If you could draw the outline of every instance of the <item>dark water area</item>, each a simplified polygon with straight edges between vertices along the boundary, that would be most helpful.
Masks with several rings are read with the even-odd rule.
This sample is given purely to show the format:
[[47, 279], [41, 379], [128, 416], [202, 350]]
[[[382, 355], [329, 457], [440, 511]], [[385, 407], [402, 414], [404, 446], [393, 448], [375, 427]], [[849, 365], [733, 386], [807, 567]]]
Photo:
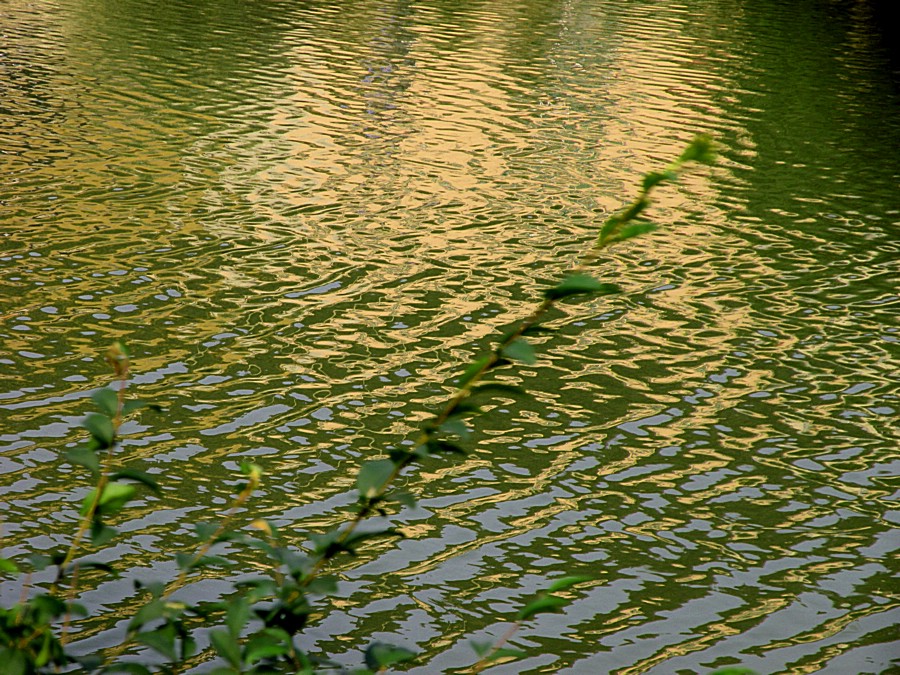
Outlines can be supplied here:
[[[128, 342], [135, 360], [131, 394], [164, 405], [165, 413], [142, 412], [125, 424], [122, 458], [159, 477], [163, 494], [142, 496], [117, 524], [122, 532], [105, 555], [125, 571], [81, 598], [101, 616], [75, 642], [85, 654], [117, 642], [124, 631], [133, 579], [174, 579], [173, 553], [191, 549], [195, 521], [214, 519], [230, 501], [242, 459], [260, 463], [267, 475], [243, 519], [269, 518], [297, 541], [342, 522], [354, 497], [355, 468], [409, 438], [452, 392], [454, 379], [498, 330], [520, 318], [591, 242], [603, 217], [631, 198], [643, 172], [665, 166], [698, 131], [711, 134], [720, 146], [719, 162], [660, 192], [650, 215], [661, 231], [610, 250], [594, 274], [624, 287], [622, 295], [565, 302], [550, 322], [559, 332], [536, 339], [540, 360], [502, 376], [532, 392], [528, 399], [495, 398], [476, 422], [467, 458], [430, 462], [401, 481], [421, 502], [393, 519], [409, 538], [381, 544], [337, 569], [341, 596], [305, 636], [304, 647], [351, 668], [374, 639], [401, 644], [422, 653], [410, 673], [463, 672], [477, 660], [469, 641], [496, 639], [530, 594], [565, 573], [591, 575], [563, 614], [542, 616], [513, 639], [529, 658], [492, 667], [490, 673], [702, 673], [736, 662], [765, 673], [900, 673], [897, 591], [900, 339], [900, 88], [892, 3], [839, 0], [688, 0], [678, 3], [597, 0], [141, 2], [4, 0], [0, 5], [0, 494], [3, 553], [14, 558], [61, 549], [71, 538], [89, 479], [62, 455], [83, 442], [91, 392], [111, 382], [102, 354], [114, 339]], [[218, 597], [229, 585], [209, 575], [179, 592], [189, 599]], [[18, 584], [4, 581], [0, 601], [16, 601]]]

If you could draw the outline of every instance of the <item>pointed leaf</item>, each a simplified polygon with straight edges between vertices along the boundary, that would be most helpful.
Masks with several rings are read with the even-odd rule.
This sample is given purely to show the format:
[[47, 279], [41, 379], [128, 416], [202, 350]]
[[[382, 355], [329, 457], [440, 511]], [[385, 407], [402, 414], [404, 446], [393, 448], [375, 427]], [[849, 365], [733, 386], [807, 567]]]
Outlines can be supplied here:
[[89, 469], [92, 473], [98, 473], [100, 470], [100, 462], [95, 451], [85, 447], [79, 447], [68, 450], [65, 454], [66, 459], [72, 463], [77, 464]]
[[309, 533], [309, 539], [313, 546], [313, 550], [317, 553], [328, 557], [329, 552], [335, 545], [341, 534], [339, 530], [332, 530], [323, 534], [313, 533]]
[[523, 362], [529, 365], [536, 364], [537, 358], [534, 349], [531, 344], [522, 338], [517, 338], [503, 348], [502, 352], [505, 357]]
[[250, 609], [249, 604], [246, 598], [240, 597], [229, 603], [226, 613], [226, 626], [229, 634], [235, 642], [236, 641], [250, 617]]
[[658, 226], [652, 223], [646, 222], [638, 222], [624, 227], [620, 231], [616, 236], [614, 240], [620, 242], [657, 230]]
[[677, 174], [673, 171], [668, 170], [661, 172], [650, 172], [645, 175], [642, 182], [642, 188], [645, 194], [661, 183], [676, 180]]
[[458, 444], [443, 440], [437, 439], [433, 439], [428, 441], [425, 445], [429, 454], [447, 453], [463, 455], [468, 455], [467, 451]]
[[472, 391], [473, 395], [480, 393], [503, 393], [518, 396], [523, 395], [527, 395], [527, 391], [521, 387], [497, 382], [489, 382], [475, 386]]
[[0, 572], [5, 573], [15, 574], [19, 572], [18, 566], [12, 561], [6, 558], [0, 558]]
[[164, 601], [160, 599], [154, 599], [140, 608], [130, 621], [128, 628], [129, 632], [138, 630], [146, 624], [163, 616], [166, 610]]
[[525, 336], [530, 335], [550, 334], [557, 333], [558, 329], [538, 324], [534, 324], [529, 326], [522, 330], [521, 335]]
[[201, 542], [205, 542], [211, 539], [217, 532], [219, 528], [218, 524], [205, 522], [198, 522], [193, 525], [198, 538]]
[[356, 548], [366, 541], [385, 538], [405, 538], [405, 534], [394, 528], [387, 528], [382, 530], [367, 532], [355, 532], [344, 540], [340, 545], [342, 550], [352, 555], [356, 555]]
[[619, 287], [614, 284], [606, 283], [601, 283], [588, 275], [582, 274], [574, 274], [567, 277], [556, 287], [545, 292], [545, 297], [555, 300], [574, 295], [593, 293], [602, 294], [610, 294], [619, 292]]
[[318, 577], [309, 582], [306, 588], [309, 593], [320, 595], [334, 595], [338, 590], [337, 581], [336, 577], [330, 576], [325, 576], [323, 577]]
[[444, 422], [439, 428], [442, 432], [459, 436], [465, 440], [469, 438], [471, 434], [469, 429], [465, 422], [460, 417], [454, 417]]
[[122, 412], [122, 416], [126, 416], [137, 410], [144, 408], [148, 408], [157, 412], [162, 412], [162, 407], [157, 404], [149, 403], [135, 399], [126, 401], [123, 405]]
[[456, 383], [459, 388], [463, 387], [467, 384], [487, 367], [491, 361], [492, 356], [485, 356], [478, 359], [469, 365]]
[[115, 480], [120, 478], [132, 480], [140, 483], [148, 487], [156, 493], [160, 493], [160, 488], [158, 482], [149, 474], [140, 470], [126, 467], [112, 474], [111, 479]]
[[396, 464], [390, 459], [365, 461], [360, 468], [357, 478], [357, 487], [361, 497], [365, 499], [370, 499], [378, 495], [383, 490], [396, 468]]
[[102, 547], [114, 538], [119, 532], [114, 528], [106, 525], [99, 520], [96, 519], [92, 522], [90, 532], [92, 545], [96, 547]]
[[715, 145], [711, 138], [707, 135], [698, 135], [692, 141], [679, 158], [678, 162], [683, 163], [691, 161], [696, 161], [703, 164], [713, 164], [716, 158]]
[[517, 615], [517, 620], [522, 621], [529, 620], [538, 613], [559, 611], [563, 607], [569, 603], [567, 599], [551, 595], [541, 597], [525, 606]]
[[30, 554], [28, 559], [36, 571], [42, 571], [52, 564], [55, 564], [52, 557], [41, 554]]
[[[110, 482], [104, 488], [101, 496], [97, 504], [97, 513], [107, 515], [116, 513], [137, 493], [133, 485], [115, 482]], [[83, 501], [80, 513], [83, 516], [87, 514], [96, 497], [96, 488], [89, 492]]]
[[621, 226], [624, 222], [620, 214], [614, 214], [607, 219], [601, 229], [598, 239], [601, 246], [607, 244], [615, 233]]
[[593, 580], [593, 577], [582, 575], [575, 575], [563, 577], [552, 582], [548, 589], [549, 592], [555, 592], [567, 589], [578, 584]]
[[172, 661], [176, 660], [175, 639], [175, 627], [170, 622], [155, 630], [138, 634], [136, 640], [150, 647], [162, 654]]
[[77, 563], [79, 570], [94, 569], [99, 569], [103, 571], [113, 573], [114, 569], [111, 565], [98, 561], [82, 561]]
[[115, 417], [118, 409], [118, 395], [114, 390], [107, 388], [103, 388], [97, 390], [91, 394], [91, 398], [103, 414], [110, 418]]
[[447, 414], [448, 418], [479, 414], [483, 411], [479, 406], [466, 400], [463, 400], [456, 403], [452, 409]]
[[240, 668], [241, 663], [240, 652], [240, 648], [236, 638], [232, 636], [229, 632], [221, 629], [214, 629], [209, 634], [210, 640], [219, 655], [223, 658], [235, 668]]
[[111, 419], [105, 415], [94, 413], [89, 413], [81, 425], [89, 431], [92, 437], [97, 443], [100, 448], [108, 448], [113, 444], [115, 433]]
[[490, 641], [479, 641], [471, 640], [470, 643], [472, 647], [475, 652], [479, 657], [483, 657], [489, 653], [493, 645]]
[[398, 663], [415, 658], [416, 654], [408, 649], [383, 643], [376, 642], [372, 644], [366, 649], [365, 656], [365, 660], [366, 666], [373, 670], [378, 671]]
[[414, 495], [408, 492], [399, 492], [393, 494], [393, 499], [402, 505], [411, 508], [417, 508], [418, 503]]

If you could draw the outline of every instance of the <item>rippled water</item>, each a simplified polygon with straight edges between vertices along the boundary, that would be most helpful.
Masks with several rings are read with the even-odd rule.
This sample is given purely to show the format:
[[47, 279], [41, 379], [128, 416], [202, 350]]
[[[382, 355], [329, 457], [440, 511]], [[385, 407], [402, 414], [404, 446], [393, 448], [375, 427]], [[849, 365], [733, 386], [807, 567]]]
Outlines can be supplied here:
[[[591, 1], [185, 2], [6, 0], [0, 7], [0, 458], [5, 553], [47, 552], [68, 542], [87, 483], [60, 455], [84, 439], [79, 426], [92, 390], [110, 381], [101, 355], [112, 339], [126, 339], [135, 354], [134, 393], [167, 409], [126, 423], [128, 455], [163, 481], [164, 491], [132, 509], [112, 552], [130, 572], [84, 596], [114, 624], [134, 578], [172, 578], [172, 553], [191, 545], [193, 524], [227, 503], [241, 458], [263, 464], [267, 481], [246, 515], [269, 517], [295, 535], [339, 523], [352, 496], [354, 467], [408, 436], [451, 390], [453, 379], [493, 333], [527, 312], [537, 294], [591, 242], [599, 218], [630, 197], [642, 173], [671, 159], [697, 130], [712, 133], [723, 147], [720, 163], [661, 195], [652, 214], [664, 232], [612, 251], [596, 273], [625, 287], [624, 295], [566, 304], [553, 321], [561, 332], [542, 343], [540, 362], [509, 374], [535, 393], [525, 401], [499, 399], [477, 424], [472, 453], [464, 461], [434, 462], [404, 480], [422, 504], [397, 516], [410, 538], [341, 568], [343, 599], [311, 632], [306, 645], [354, 666], [372, 638], [398, 642], [423, 653], [413, 673], [449, 672], [475, 663], [469, 640], [500, 636], [526, 596], [565, 571], [595, 576], [563, 615], [541, 618], [514, 638], [532, 656], [489, 672], [690, 673], [738, 662], [766, 673], [897, 673], [897, 525], [900, 215], [900, 78], [878, 3], [687, 0], [681, 3]], [[187, 592], [211, 598], [225, 586], [208, 579]], [[109, 644], [114, 630], [87, 636], [84, 652]]]

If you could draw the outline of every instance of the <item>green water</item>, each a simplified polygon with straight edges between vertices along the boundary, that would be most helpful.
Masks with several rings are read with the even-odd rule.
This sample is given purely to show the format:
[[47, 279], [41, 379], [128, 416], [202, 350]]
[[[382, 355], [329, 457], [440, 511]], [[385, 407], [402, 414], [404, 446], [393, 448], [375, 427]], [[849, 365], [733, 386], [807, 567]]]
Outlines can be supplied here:
[[[194, 522], [214, 517], [232, 495], [241, 459], [262, 464], [267, 478], [245, 518], [268, 517], [297, 540], [342, 521], [359, 463], [406, 439], [452, 390], [452, 380], [497, 330], [528, 312], [538, 294], [589, 244], [602, 217], [630, 197], [642, 173], [667, 163], [696, 132], [710, 132], [722, 146], [720, 162], [660, 194], [651, 214], [663, 232], [612, 250], [595, 274], [624, 286], [621, 296], [566, 303], [552, 320], [560, 333], [538, 341], [541, 361], [508, 374], [534, 393], [524, 401], [497, 399], [478, 422], [467, 459], [429, 464], [403, 481], [422, 503], [395, 518], [410, 536], [340, 567], [341, 601], [305, 637], [304, 647], [355, 667], [366, 644], [377, 638], [422, 652], [411, 673], [462, 671], [477, 660], [468, 642], [498, 637], [528, 594], [564, 572], [592, 575], [563, 615], [542, 617], [513, 640], [531, 656], [490, 673], [702, 673], [736, 661], [764, 673], [885, 673], [898, 671], [897, 526], [900, 228], [900, 74], [879, 7], [866, 2], [699, 0], [672, 3], [603, 0], [440, 2], [73, 2], [0, 2], [0, 474], [4, 553], [15, 556], [60, 549], [73, 531], [87, 478], [60, 457], [80, 442], [91, 391], [110, 382], [102, 355], [110, 341], [123, 338], [134, 351], [134, 394], [166, 406], [161, 417], [145, 412], [126, 424], [126, 454], [163, 482], [163, 493], [137, 502], [107, 556], [125, 572], [82, 598], [103, 616], [76, 644], [87, 653], [117, 641], [134, 579], [172, 579], [174, 553], [191, 546]], [[216, 597], [228, 584], [208, 578], [182, 591], [191, 599]], [[0, 599], [18, 598], [16, 584], [3, 582]]]

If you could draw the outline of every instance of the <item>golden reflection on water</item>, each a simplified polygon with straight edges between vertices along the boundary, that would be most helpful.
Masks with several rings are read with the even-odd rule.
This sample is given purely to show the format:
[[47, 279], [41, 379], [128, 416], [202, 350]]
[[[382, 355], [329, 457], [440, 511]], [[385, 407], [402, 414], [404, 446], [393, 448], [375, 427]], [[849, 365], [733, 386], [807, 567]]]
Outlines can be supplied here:
[[[536, 578], [585, 571], [598, 579], [578, 596], [604, 610], [561, 615], [554, 668], [609, 670], [596, 646], [604, 637], [640, 647], [626, 672], [664, 672], [672, 663], [705, 668], [723, 643], [781, 664], [777, 649], [809, 644], [790, 672], [808, 672], [841, 656], [828, 640], [861, 619], [896, 609], [879, 555], [890, 530], [888, 464], [896, 361], [882, 337], [892, 330], [887, 262], [896, 252], [884, 185], [864, 171], [873, 159], [835, 156], [823, 167], [818, 147], [832, 147], [843, 104], [855, 139], [868, 134], [853, 100], [829, 95], [835, 112], [813, 130], [796, 116], [817, 76], [835, 66], [827, 53], [820, 69], [783, 69], [756, 11], [729, 2], [652, 8], [636, 3], [499, 2], [473, 7], [371, 3], [346, 13], [329, 6], [278, 8], [279, 21], [262, 31], [226, 3], [195, 26], [191, 9], [174, 3], [151, 17], [136, 5], [113, 13], [100, 2], [35, 14], [23, 3], [11, 4], [14, 55], [46, 53], [54, 60], [32, 85], [51, 102], [37, 114], [19, 115], [14, 135], [28, 153], [5, 155], [0, 172], [16, 178], [0, 195], [12, 208], [1, 252], [40, 253], [41, 258], [1, 260], [3, 348], [5, 436], [13, 546], [31, 548], [33, 532], [72, 523], [76, 476], [33, 452], [57, 455], [82, 439], [76, 422], [88, 407], [84, 393], [108, 380], [96, 356], [112, 338], [137, 345], [134, 393], [166, 405], [162, 418], [144, 412], [128, 429], [126, 456], [164, 474], [165, 495], [142, 499], [130, 513], [121, 558], [134, 570], [157, 564], [192, 544], [186, 522], [221, 512], [242, 457], [264, 463], [268, 481], [247, 515], [272, 517], [298, 541], [344, 521], [356, 466], [412, 434], [452, 389], [452, 380], [495, 331], [517, 319], [593, 238], [599, 220], [629, 197], [642, 172], [662, 167], [697, 130], [712, 130], [724, 143], [721, 163], [659, 193], [651, 213], [663, 231], [610, 252], [596, 273], [625, 287], [624, 296], [564, 304], [550, 322], [560, 333], [538, 343], [543, 361], [503, 376], [533, 391], [527, 400], [492, 399], [476, 424], [474, 452], [457, 462], [430, 462], [403, 483], [422, 498], [422, 509], [398, 519], [408, 538], [374, 575], [370, 556], [342, 565], [337, 574], [398, 602], [398, 617], [411, 605], [439, 629], [426, 658], [454, 649], [498, 619], [495, 604], [514, 606]], [[854, 597], [840, 615], [805, 619], [781, 642], [749, 631], [796, 602], [802, 592], [832, 604]], [[331, 645], [379, 633], [385, 618], [375, 610], [352, 615], [352, 631], [323, 638]], [[867, 565], [875, 572], [834, 592], [834, 575]], [[869, 199], [862, 205], [832, 174], [852, 174]], [[875, 75], [847, 80], [844, 96], [880, 86]], [[846, 43], [867, 48], [857, 11]], [[32, 90], [23, 86], [6, 100], [25, 111]], [[877, 627], [842, 652], [881, 641]], [[718, 598], [725, 604], [696, 612], [692, 600]], [[860, 75], [855, 55], [844, 55], [841, 65]], [[261, 19], [267, 4], [241, 9]]]

